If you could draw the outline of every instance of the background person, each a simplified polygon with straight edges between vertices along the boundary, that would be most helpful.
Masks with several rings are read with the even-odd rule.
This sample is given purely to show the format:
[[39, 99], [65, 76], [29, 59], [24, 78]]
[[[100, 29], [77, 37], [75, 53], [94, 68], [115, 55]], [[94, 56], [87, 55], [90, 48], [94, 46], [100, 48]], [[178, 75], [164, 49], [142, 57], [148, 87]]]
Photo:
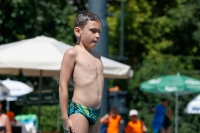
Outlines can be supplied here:
[[9, 112], [6, 112], [6, 114], [9, 118], [10, 120], [11, 126], [17, 126], [21, 127], [22, 132], [20, 133], [28, 133], [26, 129], [24, 124], [20, 122], [15, 119], [15, 113], [11, 111], [7, 111]]
[[161, 133], [172, 133], [172, 127], [171, 120], [173, 115], [172, 112], [171, 108], [167, 107], [167, 110], [165, 114], [164, 120], [162, 126]]
[[161, 129], [163, 129], [164, 120], [167, 112], [168, 103], [167, 99], [163, 98], [162, 100], [161, 98], [161, 103], [155, 106], [156, 107], [151, 110], [154, 112], [154, 118], [152, 123], [153, 129], [154, 132], [152, 133], [160, 133], [161, 131]]
[[10, 121], [8, 117], [8, 116], [3, 113], [2, 112], [3, 105], [1, 100], [0, 102], [0, 133], [12, 133], [11, 128]]
[[142, 133], [147, 132], [147, 128], [144, 122], [138, 118], [138, 111], [133, 109], [132, 110], [131, 109], [129, 113], [130, 119], [130, 120], [126, 126], [124, 130], [125, 133]]
[[107, 114], [101, 118], [101, 123], [109, 125], [108, 126], [106, 132], [107, 133], [119, 133], [121, 118], [121, 116], [117, 113], [117, 109], [114, 107], [113, 106], [110, 110], [109, 114]]

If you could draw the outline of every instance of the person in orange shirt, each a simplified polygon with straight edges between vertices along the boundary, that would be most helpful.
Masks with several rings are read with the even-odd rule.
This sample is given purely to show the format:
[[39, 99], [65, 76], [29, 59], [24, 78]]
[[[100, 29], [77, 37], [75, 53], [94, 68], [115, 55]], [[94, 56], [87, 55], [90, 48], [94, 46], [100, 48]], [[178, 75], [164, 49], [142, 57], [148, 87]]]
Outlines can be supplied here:
[[105, 124], [109, 124], [108, 125], [106, 132], [107, 133], [119, 133], [119, 129], [120, 125], [121, 117], [117, 112], [117, 109], [113, 107], [112, 109], [111, 107], [109, 114], [107, 114], [103, 117], [101, 119], [101, 123]]
[[135, 109], [131, 110], [130, 109], [129, 115], [131, 119], [126, 126], [124, 130], [125, 133], [143, 133], [147, 131], [147, 129], [143, 121], [137, 118], [139, 117], [137, 117], [138, 113], [137, 110], [133, 110]]

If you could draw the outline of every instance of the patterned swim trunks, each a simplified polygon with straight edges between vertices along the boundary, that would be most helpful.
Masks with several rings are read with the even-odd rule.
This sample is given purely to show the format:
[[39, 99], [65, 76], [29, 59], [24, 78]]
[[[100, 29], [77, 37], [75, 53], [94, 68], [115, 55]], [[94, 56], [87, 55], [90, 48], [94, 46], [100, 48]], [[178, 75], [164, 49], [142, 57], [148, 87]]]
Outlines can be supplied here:
[[94, 125], [97, 120], [100, 116], [100, 109], [97, 110], [90, 108], [87, 107], [73, 102], [71, 102], [68, 107], [68, 116], [72, 115], [73, 114], [83, 114], [81, 115], [85, 116], [89, 123], [89, 125]]

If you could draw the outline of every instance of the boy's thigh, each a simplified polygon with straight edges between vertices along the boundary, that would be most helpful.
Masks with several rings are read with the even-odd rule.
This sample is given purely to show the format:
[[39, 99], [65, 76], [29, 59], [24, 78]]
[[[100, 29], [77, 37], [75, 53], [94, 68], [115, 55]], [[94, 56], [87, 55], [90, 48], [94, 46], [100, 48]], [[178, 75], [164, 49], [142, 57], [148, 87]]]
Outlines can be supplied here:
[[100, 118], [98, 118], [98, 119], [95, 123], [95, 124], [90, 126], [89, 129], [89, 133], [99, 133], [100, 131]]
[[69, 117], [73, 124], [73, 125], [75, 132], [76, 133], [88, 133], [89, 129], [89, 125], [88, 121], [85, 116], [84, 116], [81, 114], [71, 114], [73, 115], [69, 115], [71, 116]]

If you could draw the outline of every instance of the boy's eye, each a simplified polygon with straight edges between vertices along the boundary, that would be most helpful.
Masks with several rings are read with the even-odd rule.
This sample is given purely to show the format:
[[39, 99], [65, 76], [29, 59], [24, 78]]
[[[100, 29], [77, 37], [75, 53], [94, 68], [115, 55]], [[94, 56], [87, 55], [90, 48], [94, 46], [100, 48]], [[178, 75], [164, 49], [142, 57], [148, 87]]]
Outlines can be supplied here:
[[93, 33], [96, 33], [98, 31], [94, 29], [91, 29], [92, 34]]
[[97, 29], [91, 29], [90, 31], [93, 33], [97, 33], [97, 31], [100, 35], [101, 31]]

